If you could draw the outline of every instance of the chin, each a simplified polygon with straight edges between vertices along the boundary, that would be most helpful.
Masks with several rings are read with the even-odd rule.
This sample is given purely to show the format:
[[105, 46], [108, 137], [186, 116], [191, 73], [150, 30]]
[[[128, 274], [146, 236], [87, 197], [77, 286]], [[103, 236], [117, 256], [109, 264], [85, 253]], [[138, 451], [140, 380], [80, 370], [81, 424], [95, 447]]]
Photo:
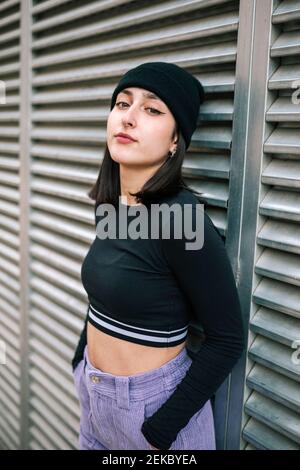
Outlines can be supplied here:
[[144, 167], [145, 165], [145, 163], [140, 161], [140, 160], [131, 159], [127, 158], [119, 158], [118, 161], [118, 163], [124, 165], [124, 166], [133, 167]]
[[118, 151], [118, 153], [113, 156], [112, 159], [117, 163], [119, 163], [125, 165], [135, 165], [133, 166], [139, 165], [143, 165], [147, 162], [142, 161], [138, 156], [133, 156], [131, 151], [125, 153], [125, 152]]

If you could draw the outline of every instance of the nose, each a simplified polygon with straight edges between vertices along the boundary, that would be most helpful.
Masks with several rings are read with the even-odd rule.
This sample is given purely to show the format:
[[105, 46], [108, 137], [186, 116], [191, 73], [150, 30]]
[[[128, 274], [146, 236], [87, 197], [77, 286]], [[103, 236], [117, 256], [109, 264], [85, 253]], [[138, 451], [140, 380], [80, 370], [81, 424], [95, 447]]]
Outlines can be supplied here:
[[137, 104], [135, 105], [133, 104], [124, 110], [124, 113], [122, 117], [123, 123], [127, 125], [135, 125], [136, 123], [136, 116]]

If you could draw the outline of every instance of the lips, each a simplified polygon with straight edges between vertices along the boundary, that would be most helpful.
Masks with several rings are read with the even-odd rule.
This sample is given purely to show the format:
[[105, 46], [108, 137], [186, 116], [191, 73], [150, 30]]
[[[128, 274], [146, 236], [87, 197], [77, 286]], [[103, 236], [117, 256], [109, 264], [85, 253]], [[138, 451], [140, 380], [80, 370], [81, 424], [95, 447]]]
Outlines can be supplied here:
[[134, 142], [137, 141], [134, 138], [127, 134], [123, 133], [120, 133], [118, 134], [114, 137], [119, 137], [121, 138], [128, 139]]

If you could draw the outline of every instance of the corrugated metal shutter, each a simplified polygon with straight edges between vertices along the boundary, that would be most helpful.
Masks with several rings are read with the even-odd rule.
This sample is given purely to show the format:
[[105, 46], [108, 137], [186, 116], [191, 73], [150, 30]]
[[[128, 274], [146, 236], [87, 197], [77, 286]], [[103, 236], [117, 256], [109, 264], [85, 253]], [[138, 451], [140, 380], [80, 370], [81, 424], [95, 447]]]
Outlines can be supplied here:
[[20, 243], [19, 202], [19, 122], [20, 54], [20, 6], [19, 1], [9, 1], [0, 3], [0, 79], [5, 83], [5, 101], [0, 103], [0, 266], [0, 340], [5, 342], [6, 362], [0, 365], [0, 448], [18, 448], [20, 444], [20, 321], [19, 313], [20, 309], [19, 284], [20, 273], [19, 268], [20, 256], [19, 247]]
[[300, 61], [299, 54], [300, 32], [300, 1], [283, 1], [279, 5], [275, 2], [272, 19], [272, 41], [270, 49], [270, 57], [277, 70], [269, 77], [268, 86], [272, 103], [266, 110], [265, 119], [272, 129], [264, 144], [266, 163], [262, 169], [261, 180], [264, 195], [259, 206], [259, 215], [264, 216], [265, 220], [257, 235], [257, 248], [260, 255], [256, 261], [255, 272], [260, 280], [253, 293], [254, 310], [256, 311], [251, 320], [250, 327], [253, 334], [253, 341], [249, 349], [249, 357], [251, 368], [246, 382], [251, 393], [245, 404], [245, 412], [249, 419], [243, 431], [243, 439], [250, 444], [249, 448], [268, 449], [300, 449], [300, 407], [299, 384], [300, 379], [299, 358], [292, 357], [300, 337], [300, 267], [300, 202], [299, 193], [300, 183], [299, 92], [297, 93], [298, 103], [292, 103], [292, 95], [295, 90], [300, 88]]

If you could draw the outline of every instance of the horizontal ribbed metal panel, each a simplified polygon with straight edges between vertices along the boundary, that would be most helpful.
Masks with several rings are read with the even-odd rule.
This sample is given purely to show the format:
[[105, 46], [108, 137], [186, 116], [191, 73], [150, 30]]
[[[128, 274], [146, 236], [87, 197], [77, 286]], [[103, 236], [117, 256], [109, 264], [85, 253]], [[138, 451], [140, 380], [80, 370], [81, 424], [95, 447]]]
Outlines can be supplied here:
[[15, 449], [20, 447], [20, 396], [21, 392], [20, 379], [20, 256], [19, 249], [20, 245], [19, 202], [20, 197], [19, 188], [19, 123], [20, 115], [19, 111], [20, 65], [20, 1], [1, 1], [0, 8], [0, 78], [5, 84], [5, 102], [0, 103], [0, 267], [0, 340], [6, 344], [6, 364], [0, 364], [0, 449]]
[[300, 450], [300, 407], [299, 390], [300, 374], [299, 365], [292, 360], [296, 342], [300, 340], [300, 208], [300, 128], [300, 108], [293, 103], [292, 96], [295, 89], [295, 81], [300, 79], [300, 1], [285, 1], [275, 4], [272, 18], [274, 39], [270, 48], [270, 57], [274, 73], [270, 74], [268, 85], [271, 103], [265, 113], [266, 122], [271, 126], [264, 144], [265, 160], [262, 171], [261, 178], [263, 193], [259, 207], [259, 214], [264, 220], [257, 235], [258, 254], [255, 271], [259, 280], [252, 297], [256, 310], [250, 324], [254, 339], [249, 350], [251, 369], [247, 377], [246, 383], [250, 391], [245, 406], [245, 412], [250, 418], [243, 429], [243, 438], [253, 447], [259, 449], [271, 449]]

